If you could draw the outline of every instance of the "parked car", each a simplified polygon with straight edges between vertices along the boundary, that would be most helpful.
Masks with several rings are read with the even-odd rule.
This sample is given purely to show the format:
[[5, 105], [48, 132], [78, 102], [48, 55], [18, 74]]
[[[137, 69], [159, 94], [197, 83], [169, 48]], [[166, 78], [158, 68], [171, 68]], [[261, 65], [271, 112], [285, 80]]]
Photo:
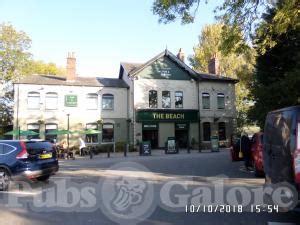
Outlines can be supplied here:
[[263, 147], [263, 132], [258, 132], [253, 135], [251, 143], [252, 143], [251, 148], [251, 155], [252, 165], [254, 169], [254, 172], [255, 176], [259, 177], [264, 176], [263, 159], [262, 153]]
[[232, 137], [231, 139], [230, 150], [230, 156], [232, 161], [242, 161], [243, 159], [243, 157], [239, 157], [240, 147], [240, 138], [236, 137]]
[[51, 143], [47, 141], [36, 141], [4, 140], [0, 140], [0, 190], [8, 190], [10, 181], [13, 180], [22, 180], [26, 179], [44, 181], [48, 180], [50, 176], [54, 174], [58, 171], [59, 167], [55, 149]]
[[264, 130], [263, 153], [264, 169], [266, 177], [266, 182], [274, 183], [287, 182], [294, 184], [300, 193], [300, 106], [295, 106], [272, 111], [267, 114]]

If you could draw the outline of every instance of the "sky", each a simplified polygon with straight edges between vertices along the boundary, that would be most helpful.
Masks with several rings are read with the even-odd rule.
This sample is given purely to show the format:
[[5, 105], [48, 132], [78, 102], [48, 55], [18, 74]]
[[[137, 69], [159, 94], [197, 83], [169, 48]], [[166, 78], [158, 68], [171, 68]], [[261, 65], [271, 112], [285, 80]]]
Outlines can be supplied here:
[[149, 60], [161, 52], [166, 48], [176, 55], [181, 47], [187, 57], [193, 54], [193, 48], [198, 42], [198, 37], [203, 26], [214, 22], [213, 10], [216, 6], [216, 1], [206, 4], [202, 0], [194, 24], [181, 25], [180, 20], [166, 25], [158, 23], [158, 17], [151, 12], [153, 0], [0, 0], [0, 23], [9, 22], [18, 30], [24, 31], [32, 39], [31, 52], [35, 60], [42, 60], [46, 62], [53, 62], [65, 68], [67, 52], [75, 52], [77, 63], [77, 75], [82, 76], [117, 77], [119, 72], [120, 62], [132, 62], [143, 63]]

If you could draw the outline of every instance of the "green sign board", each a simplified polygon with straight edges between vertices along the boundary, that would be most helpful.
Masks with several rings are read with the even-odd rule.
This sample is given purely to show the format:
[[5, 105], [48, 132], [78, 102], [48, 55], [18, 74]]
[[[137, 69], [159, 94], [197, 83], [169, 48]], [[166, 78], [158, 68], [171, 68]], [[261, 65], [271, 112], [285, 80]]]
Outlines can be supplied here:
[[158, 124], [156, 123], [144, 123], [143, 126], [143, 130], [157, 130], [158, 128]]
[[77, 105], [77, 95], [65, 95], [65, 106], [70, 107], [76, 107]]
[[136, 121], [139, 122], [147, 121], [150, 122], [194, 122], [198, 121], [198, 111], [196, 110], [157, 110], [153, 111], [149, 110], [141, 110], [136, 112]]
[[175, 129], [180, 130], [184, 130], [188, 129], [188, 123], [176, 123], [175, 125]]

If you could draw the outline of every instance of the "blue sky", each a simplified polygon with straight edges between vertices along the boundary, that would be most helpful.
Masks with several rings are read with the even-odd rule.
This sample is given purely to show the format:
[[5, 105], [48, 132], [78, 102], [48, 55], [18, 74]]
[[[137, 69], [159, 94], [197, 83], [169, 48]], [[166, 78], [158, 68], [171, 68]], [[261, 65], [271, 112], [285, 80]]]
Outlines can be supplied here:
[[197, 44], [200, 31], [204, 24], [213, 23], [214, 19], [213, 9], [216, 7], [215, 3], [211, 3], [207, 5], [202, 2], [195, 23], [187, 25], [181, 25], [179, 21], [167, 25], [158, 23], [158, 17], [152, 14], [151, 8], [153, 0], [0, 0], [0, 22], [9, 22], [18, 30], [22, 30], [26, 32], [32, 40], [32, 46], [30, 51], [33, 55], [34, 59], [42, 60], [46, 62], [53, 62], [60, 66], [65, 67], [67, 52], [74, 51], [77, 59], [77, 73], [81, 76], [94, 76], [117, 77], [119, 68], [120, 62], [145, 62], [159, 53], [164, 50], [167, 46], [170, 51], [177, 55], [179, 48], [183, 48], [186, 56], [193, 54], [193, 47]]

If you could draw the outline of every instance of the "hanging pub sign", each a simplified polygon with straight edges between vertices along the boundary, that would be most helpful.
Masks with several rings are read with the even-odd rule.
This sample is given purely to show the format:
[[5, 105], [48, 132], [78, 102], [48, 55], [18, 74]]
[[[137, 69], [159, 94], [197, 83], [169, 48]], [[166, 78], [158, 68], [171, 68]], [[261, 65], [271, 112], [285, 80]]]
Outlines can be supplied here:
[[65, 95], [65, 106], [68, 107], [76, 107], [77, 105], [77, 95]]

